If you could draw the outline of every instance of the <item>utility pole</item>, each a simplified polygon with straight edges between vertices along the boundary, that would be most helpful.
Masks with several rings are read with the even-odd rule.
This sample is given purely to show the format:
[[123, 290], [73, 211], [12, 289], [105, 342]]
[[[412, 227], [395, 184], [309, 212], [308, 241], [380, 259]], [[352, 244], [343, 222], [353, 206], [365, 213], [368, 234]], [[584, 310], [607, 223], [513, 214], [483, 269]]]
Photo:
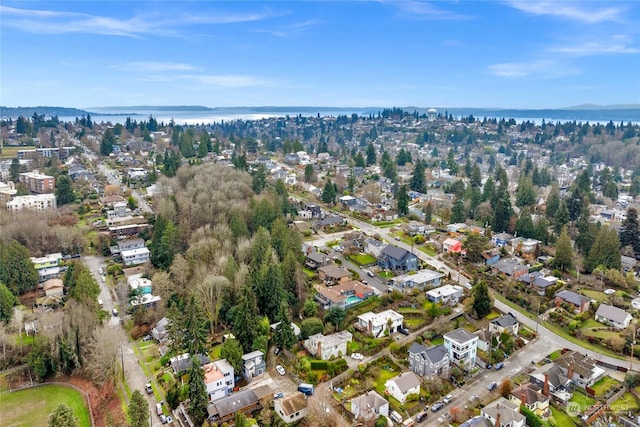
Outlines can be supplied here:
[[122, 373], [122, 379], [124, 382], [125, 378], [125, 373], [124, 362], [123, 349], [121, 344], [120, 349], [121, 355]]

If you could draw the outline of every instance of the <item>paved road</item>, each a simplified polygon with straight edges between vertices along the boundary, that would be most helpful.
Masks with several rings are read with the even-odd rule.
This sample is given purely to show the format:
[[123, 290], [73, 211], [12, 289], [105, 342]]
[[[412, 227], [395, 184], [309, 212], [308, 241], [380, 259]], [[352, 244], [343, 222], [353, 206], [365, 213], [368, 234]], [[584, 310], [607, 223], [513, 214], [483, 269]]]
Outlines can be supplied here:
[[[145, 384], [150, 380], [144, 373], [137, 357], [133, 349], [133, 345], [128, 339], [123, 329], [120, 324], [120, 317], [123, 313], [118, 316], [110, 316], [107, 326], [112, 329], [113, 334], [116, 334], [122, 343], [121, 352], [119, 355], [121, 363], [124, 368], [124, 379], [126, 380], [131, 391], [136, 390], [140, 390], [147, 399], [151, 413], [152, 426], [163, 426], [156, 413], [155, 407], [158, 402], [154, 395], [150, 395], [145, 392]], [[105, 259], [101, 256], [85, 256], [83, 261], [91, 271], [98, 282], [100, 286], [100, 293], [99, 297], [103, 302], [103, 309], [111, 312], [112, 308], [117, 308], [118, 304], [114, 301], [108, 285], [102, 281], [99, 269], [106, 269]]]

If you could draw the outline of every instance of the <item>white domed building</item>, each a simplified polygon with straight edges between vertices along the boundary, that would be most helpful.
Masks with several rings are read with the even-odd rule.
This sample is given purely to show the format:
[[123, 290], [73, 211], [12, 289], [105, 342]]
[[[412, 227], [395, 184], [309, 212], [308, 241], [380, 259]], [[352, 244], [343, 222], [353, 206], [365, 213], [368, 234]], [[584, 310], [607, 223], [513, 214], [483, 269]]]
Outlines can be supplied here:
[[429, 121], [435, 121], [437, 116], [437, 110], [434, 108], [429, 108], [427, 112], [427, 116]]

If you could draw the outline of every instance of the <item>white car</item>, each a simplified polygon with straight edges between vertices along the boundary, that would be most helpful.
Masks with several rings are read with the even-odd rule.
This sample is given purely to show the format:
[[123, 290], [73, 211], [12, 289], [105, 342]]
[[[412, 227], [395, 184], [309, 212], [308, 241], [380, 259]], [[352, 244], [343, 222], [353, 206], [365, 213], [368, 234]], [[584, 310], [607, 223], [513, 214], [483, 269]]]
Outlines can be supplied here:
[[363, 360], [363, 355], [359, 353], [352, 353], [351, 356], [352, 359], [359, 360]]
[[282, 376], [284, 376], [286, 373], [285, 369], [280, 365], [276, 365], [276, 371]]
[[604, 290], [604, 292], [606, 295], [611, 295], [615, 293], [616, 291], [613, 289], [608, 289]]

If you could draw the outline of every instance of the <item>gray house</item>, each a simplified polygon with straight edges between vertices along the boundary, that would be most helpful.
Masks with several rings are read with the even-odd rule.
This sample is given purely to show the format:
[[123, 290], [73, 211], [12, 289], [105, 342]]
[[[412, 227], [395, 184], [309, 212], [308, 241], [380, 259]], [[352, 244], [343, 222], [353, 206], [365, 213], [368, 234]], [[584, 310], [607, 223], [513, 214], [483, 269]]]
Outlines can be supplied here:
[[416, 256], [408, 251], [406, 249], [391, 245], [387, 245], [381, 252], [378, 260], [378, 264], [381, 268], [396, 271], [405, 272], [418, 270], [418, 260]]
[[263, 374], [266, 372], [266, 363], [264, 359], [264, 354], [260, 351], [253, 351], [242, 356], [243, 362], [243, 373], [247, 381], [251, 382], [253, 378]]
[[422, 377], [431, 378], [447, 374], [450, 368], [450, 357], [444, 345], [440, 345], [429, 348], [414, 342], [408, 351], [409, 369], [416, 374]]

